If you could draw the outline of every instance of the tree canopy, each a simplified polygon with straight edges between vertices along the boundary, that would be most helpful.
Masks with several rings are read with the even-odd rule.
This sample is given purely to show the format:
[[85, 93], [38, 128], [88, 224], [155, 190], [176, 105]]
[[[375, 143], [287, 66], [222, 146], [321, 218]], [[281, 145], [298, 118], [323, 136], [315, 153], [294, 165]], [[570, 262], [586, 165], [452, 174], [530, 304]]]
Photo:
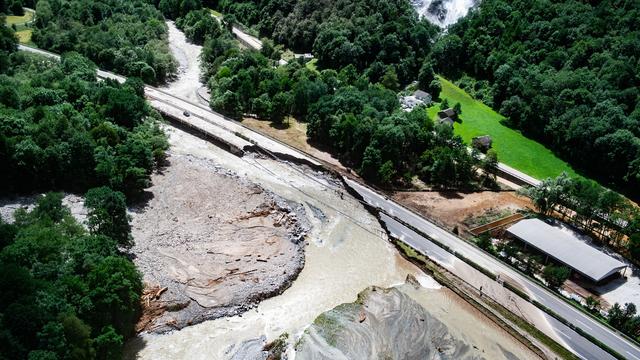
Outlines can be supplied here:
[[3, 165], [3, 175], [0, 179], [0, 193], [21, 193], [54, 189], [83, 192], [94, 186], [107, 185], [130, 196], [137, 195], [148, 186], [150, 175], [156, 165], [161, 161], [168, 146], [165, 136], [153, 121], [146, 121], [154, 116], [140, 93], [140, 84], [133, 79], [122, 85], [114, 81], [96, 81], [95, 65], [78, 54], [71, 53], [63, 57], [59, 63], [42, 57], [23, 53], [16, 53], [12, 58], [11, 74], [0, 75], [0, 93], [4, 95], [0, 100], [0, 161]]
[[[640, 4], [636, 1], [613, 1], [586, 2], [574, 0], [562, 1], [528, 1], [483, 0], [478, 8], [462, 19], [435, 43], [428, 61], [437, 71], [451, 78], [465, 80], [460, 84], [506, 116], [510, 125], [551, 147], [560, 156], [576, 167], [608, 184], [615, 185], [637, 195], [640, 188], [640, 16]], [[479, 81], [469, 81], [467, 74]]]
[[138, 77], [151, 84], [157, 84], [165, 81], [175, 74], [177, 66], [167, 47], [167, 29], [160, 11], [144, 0], [39, 0], [36, 5], [36, 27], [33, 33], [32, 41], [42, 48], [57, 53], [76, 51], [90, 58], [102, 69], [111, 70], [126, 76]]
[[242, 23], [255, 26], [261, 35], [300, 53], [312, 52], [317, 59], [321, 68], [340, 69], [351, 64], [359, 71], [367, 71], [373, 83], [383, 80], [393, 85], [409, 83], [415, 79], [424, 59], [429, 52], [431, 43], [438, 30], [425, 19], [420, 19], [408, 0], [344, 0], [332, 1], [326, 0], [270, 1], [240, 1], [220, 0], [218, 6], [224, 13], [232, 14]]
[[0, 280], [0, 357], [10, 359], [111, 359], [119, 357], [125, 338], [132, 335], [134, 322], [139, 312], [139, 299], [142, 288], [141, 276], [131, 261], [119, 253], [116, 241], [104, 235], [88, 234], [82, 226], [75, 221], [66, 207], [61, 205], [62, 194], [51, 193], [39, 199], [35, 209], [29, 213], [21, 209], [16, 212], [16, 224], [10, 225], [0, 222], [0, 230], [12, 226], [12, 232], [2, 231], [2, 244], [0, 248], [0, 270], [3, 274]]

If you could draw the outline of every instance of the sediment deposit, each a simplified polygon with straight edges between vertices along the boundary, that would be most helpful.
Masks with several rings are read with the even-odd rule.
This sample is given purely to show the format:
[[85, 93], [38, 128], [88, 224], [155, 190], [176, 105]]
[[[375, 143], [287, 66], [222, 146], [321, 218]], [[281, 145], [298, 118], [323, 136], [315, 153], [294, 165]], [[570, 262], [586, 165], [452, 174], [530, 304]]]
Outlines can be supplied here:
[[132, 233], [136, 243], [131, 250], [135, 263], [142, 273], [147, 289], [143, 298], [144, 315], [137, 330], [160, 332], [177, 329], [209, 319], [237, 314], [250, 308], [262, 299], [279, 293], [290, 285], [304, 265], [304, 245], [302, 240], [307, 229], [301, 206], [286, 201], [255, 184], [240, 178], [205, 159], [187, 155], [170, 154], [168, 167], [153, 177], [153, 186], [148, 189], [151, 199], [144, 205], [132, 211]]
[[335, 359], [483, 359], [482, 350], [451, 335], [447, 327], [416, 302], [396, 288], [385, 289], [377, 287], [370, 287], [358, 295], [358, 299], [352, 303], [343, 304], [320, 315], [306, 331], [296, 346], [296, 359], [304, 360]]

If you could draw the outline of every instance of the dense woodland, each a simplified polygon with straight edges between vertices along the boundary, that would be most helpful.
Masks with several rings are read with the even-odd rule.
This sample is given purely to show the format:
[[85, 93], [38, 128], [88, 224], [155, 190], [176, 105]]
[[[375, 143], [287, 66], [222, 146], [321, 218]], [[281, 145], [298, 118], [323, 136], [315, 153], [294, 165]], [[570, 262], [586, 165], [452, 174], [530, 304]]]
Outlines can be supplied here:
[[336, 70], [330, 68], [319, 71], [295, 60], [283, 66], [275, 66], [279, 53], [271, 46], [265, 46], [262, 52], [240, 49], [222, 25], [210, 24], [209, 31], [203, 36], [198, 24], [207, 23], [210, 16], [206, 11], [193, 11], [177, 19], [176, 23], [184, 29], [188, 37], [198, 42], [205, 38], [202, 58], [205, 65], [205, 73], [211, 92], [211, 107], [232, 117], [240, 118], [247, 113], [280, 125], [290, 114], [309, 123], [308, 134], [311, 140], [335, 154], [347, 165], [356, 169], [367, 179], [385, 185], [401, 182], [409, 183], [415, 174], [429, 183], [448, 188], [468, 188], [479, 185], [493, 185], [494, 176], [490, 172], [485, 176], [478, 176], [476, 169], [483, 168], [489, 170], [496, 160], [495, 155], [481, 161], [470, 155], [461, 139], [453, 134], [448, 126], [435, 126], [422, 107], [409, 113], [401, 111], [396, 93], [400, 81], [392, 71], [377, 80], [368, 70], [361, 71], [352, 64]]
[[288, 1], [273, 0], [267, 1], [241, 1], [219, 0], [218, 7], [226, 14], [232, 14], [242, 23], [254, 26], [262, 35], [298, 53], [312, 52], [317, 59], [321, 68], [340, 69], [351, 64], [360, 72], [364, 72], [373, 84], [378, 82], [386, 75], [398, 78], [393, 90], [397, 90], [399, 85], [405, 85], [416, 79], [424, 59], [430, 51], [431, 43], [439, 30], [425, 19], [419, 19], [409, 1], [403, 0], [310, 0]]
[[[0, 13], [19, 13], [22, 5], [37, 9], [33, 42], [45, 49], [65, 54], [60, 63], [17, 52], [12, 29], [0, 26], [0, 161], [3, 165], [0, 194], [58, 191], [85, 193], [89, 216], [86, 229], [72, 218], [56, 192], [40, 198], [34, 211], [17, 211], [15, 224], [0, 223], [0, 269], [4, 275], [0, 282], [0, 358], [58, 359], [73, 358], [118, 358], [124, 339], [131, 334], [142, 286], [139, 273], [121, 251], [132, 242], [125, 204], [139, 196], [148, 185], [152, 171], [163, 161], [167, 143], [143, 97], [143, 82], [157, 84], [171, 78], [177, 67], [168, 50], [164, 17], [174, 20], [192, 42], [203, 44], [204, 78], [211, 90], [211, 107], [235, 119], [250, 115], [282, 125], [290, 115], [308, 123], [308, 138], [317, 146], [330, 151], [369, 180], [384, 185], [408, 185], [415, 176], [438, 187], [463, 189], [494, 185], [495, 154], [490, 152], [484, 160], [477, 159], [449, 126], [434, 124], [422, 107], [406, 113], [399, 108], [398, 92], [417, 79], [417, 86], [438, 97], [439, 87], [434, 72], [450, 77], [472, 94], [508, 117], [508, 124], [539, 140], [584, 171], [630, 191], [640, 189], [640, 21], [639, 4], [633, 1], [482, 1], [480, 7], [444, 34], [416, 15], [408, 0], [301, 0], [205, 1], [226, 14], [222, 24], [213, 18], [200, 0], [13, 0], [0, 0]], [[584, 226], [617, 227], [611, 246], [628, 236], [625, 253], [636, 260], [640, 258], [639, 215], [620, 197], [589, 182], [562, 178], [546, 180], [546, 186], [528, 193], [544, 213], [556, 206], [572, 207], [574, 220]], [[251, 26], [268, 40], [260, 53], [240, 48], [228, 30], [235, 23]], [[628, 307], [616, 307], [609, 321], [627, 332], [637, 331], [639, 318]], [[296, 60], [277, 67], [283, 47], [299, 52], [314, 52], [318, 68]], [[124, 84], [95, 80], [95, 65], [132, 77]]]
[[167, 145], [166, 139], [158, 127], [144, 118], [153, 115], [142, 96], [142, 83], [132, 78], [122, 85], [112, 81], [97, 82], [95, 75], [95, 65], [78, 54], [67, 54], [60, 63], [24, 53], [15, 53], [11, 59], [11, 74], [0, 75], [0, 160], [3, 164], [3, 175], [0, 181], [0, 192], [9, 194], [54, 189], [82, 192], [93, 186], [106, 185], [134, 197], [148, 186], [150, 175], [156, 163], [161, 161]]
[[549, 146], [575, 166], [607, 183], [623, 187], [637, 195], [640, 190], [640, 7], [639, 1], [623, 1], [611, 0], [595, 2], [574, 1], [523, 1], [483, 0], [478, 9], [452, 27], [449, 32], [434, 44], [431, 57], [434, 68], [443, 75], [460, 80], [469, 91], [508, 117], [508, 123]]
[[156, 84], [163, 82], [175, 74], [176, 64], [170, 53], [166, 42], [167, 30], [162, 14], [151, 4], [144, 0], [39, 0], [36, 5], [36, 26], [32, 39], [39, 47], [57, 53], [76, 51], [90, 58], [102, 69], [111, 70], [126, 76], [138, 77], [147, 83]]
[[148, 186], [151, 172], [163, 159], [168, 145], [143, 97], [141, 80], [132, 79], [121, 85], [111, 81], [97, 82], [94, 63], [76, 53], [68, 53], [58, 62], [35, 55], [16, 52], [16, 40], [10, 28], [2, 26], [0, 31], [0, 162], [3, 167], [0, 188], [3, 195], [61, 190], [85, 193], [85, 204], [88, 209], [87, 229], [77, 222], [62, 204], [62, 193], [51, 193], [39, 198], [33, 211], [17, 210], [13, 224], [0, 223], [0, 359], [119, 359], [125, 339], [133, 334], [133, 327], [138, 315], [140, 294], [142, 290], [141, 277], [133, 264], [122, 252], [131, 242], [129, 219], [126, 213], [126, 202], [136, 197]]

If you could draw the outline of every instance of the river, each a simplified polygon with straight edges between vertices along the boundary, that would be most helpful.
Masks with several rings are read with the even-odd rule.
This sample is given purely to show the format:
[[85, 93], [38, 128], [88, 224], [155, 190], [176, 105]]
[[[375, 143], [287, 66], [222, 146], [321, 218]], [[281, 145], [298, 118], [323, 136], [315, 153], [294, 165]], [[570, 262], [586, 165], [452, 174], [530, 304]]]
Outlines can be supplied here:
[[[472, 344], [488, 358], [504, 358], [504, 348], [519, 358], [534, 358], [530, 352], [506, 333], [446, 289], [441, 289], [437, 283], [403, 258], [389, 242], [377, 219], [368, 212], [361, 203], [347, 193], [339, 182], [315, 171], [280, 161], [249, 155], [239, 158], [211, 144], [167, 125], [172, 153], [193, 156], [211, 161], [292, 202], [303, 204], [311, 229], [307, 237], [305, 266], [290, 288], [279, 295], [263, 301], [255, 308], [237, 316], [215, 319], [165, 334], [143, 334], [129, 343], [125, 354], [126, 358], [145, 359], [228, 359], [236, 346], [243, 342], [264, 336], [270, 341], [285, 333], [289, 334], [289, 359], [294, 358], [293, 345], [306, 328], [322, 313], [341, 304], [355, 301], [358, 294], [369, 286], [408, 288], [404, 283], [408, 275], [416, 276], [422, 287], [409, 290], [409, 295], [451, 329], [451, 333]], [[173, 28], [169, 35], [173, 52], [185, 47], [184, 38]], [[179, 96], [192, 95], [191, 91], [185, 92], [184, 81], [179, 81], [165, 88]], [[197, 59], [197, 52], [183, 51], [179, 54], [183, 65], [185, 59], [192, 65]]]
[[461, 18], [467, 15], [468, 11], [477, 4], [480, 0], [411, 0], [412, 4], [420, 16], [424, 16], [431, 22], [441, 27], [446, 27], [456, 22]]

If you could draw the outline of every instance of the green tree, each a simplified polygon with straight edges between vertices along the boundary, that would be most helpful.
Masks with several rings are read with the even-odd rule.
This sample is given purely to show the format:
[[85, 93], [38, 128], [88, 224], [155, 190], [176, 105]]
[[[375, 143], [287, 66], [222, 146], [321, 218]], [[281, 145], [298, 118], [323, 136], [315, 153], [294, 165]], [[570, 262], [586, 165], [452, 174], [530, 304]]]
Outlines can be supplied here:
[[[419, 88], [426, 91], [430, 91], [431, 83], [435, 80], [435, 76], [431, 62], [425, 61], [420, 69], [418, 77], [418, 84]], [[437, 95], [432, 94], [433, 98], [437, 98]]]
[[632, 257], [632, 258], [636, 260], [640, 259], [640, 233], [635, 233], [630, 236], [629, 237], [627, 244], [627, 249]]
[[86, 194], [85, 199], [85, 206], [89, 209], [88, 218], [88, 225], [92, 233], [104, 235], [113, 239], [122, 245], [130, 245], [132, 240], [130, 233], [129, 217], [127, 212], [125, 196], [121, 192], [115, 191], [108, 187], [102, 187], [90, 189]]
[[461, 105], [459, 102], [456, 102], [453, 107], [454, 112], [458, 115], [462, 114]]
[[596, 312], [600, 306], [600, 301], [591, 295], [586, 298], [586, 306], [588, 310], [592, 312]]
[[134, 323], [139, 313], [139, 301], [143, 286], [140, 274], [133, 264], [125, 258], [111, 256], [103, 259], [87, 276], [87, 284], [90, 290], [89, 296], [95, 307], [89, 316], [94, 327], [100, 328], [111, 325], [119, 335], [130, 336], [133, 332]]
[[383, 76], [380, 83], [388, 89], [393, 91], [397, 91], [399, 88], [399, 82], [398, 77], [396, 71], [393, 67], [388, 67]]
[[377, 182], [377, 176], [380, 169], [382, 165], [382, 155], [380, 150], [371, 143], [364, 151], [362, 163], [361, 167], [360, 172], [365, 179]]
[[570, 269], [563, 266], [547, 265], [543, 271], [543, 277], [549, 286], [554, 289], [559, 289], [570, 276]]
[[523, 190], [524, 194], [531, 198], [537, 209], [544, 214], [547, 214], [552, 211], [556, 205], [560, 204], [565, 197], [573, 183], [571, 178], [564, 171], [561, 175], [554, 179], [548, 178], [542, 181], [540, 185], [535, 187], [531, 187]]
[[392, 161], [388, 159], [379, 169], [377, 174], [379, 183], [387, 185], [391, 184], [395, 179], [397, 172]]

